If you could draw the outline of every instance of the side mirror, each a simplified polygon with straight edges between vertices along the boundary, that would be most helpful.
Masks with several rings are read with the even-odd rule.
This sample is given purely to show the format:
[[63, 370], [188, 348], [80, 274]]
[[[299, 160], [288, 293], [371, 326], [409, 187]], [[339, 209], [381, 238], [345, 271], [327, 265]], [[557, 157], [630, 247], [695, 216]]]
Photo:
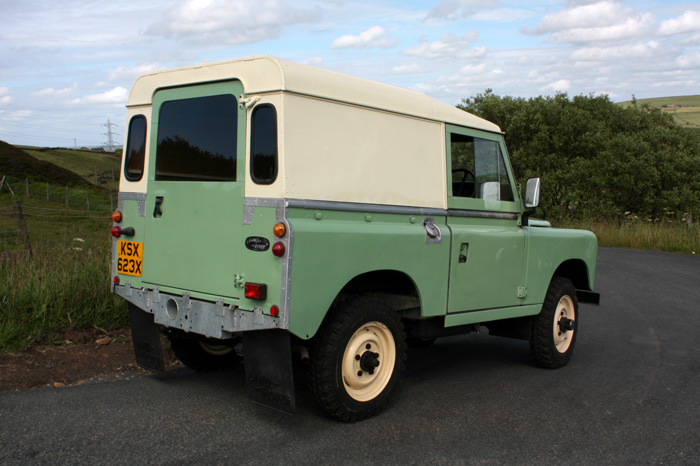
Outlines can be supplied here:
[[491, 200], [500, 201], [500, 184], [497, 180], [492, 182], [486, 182], [482, 184], [481, 189], [481, 199], [487, 200]]
[[540, 189], [541, 181], [539, 177], [528, 179], [526, 184], [525, 201], [525, 207], [529, 209], [535, 208], [539, 205], [540, 199]]

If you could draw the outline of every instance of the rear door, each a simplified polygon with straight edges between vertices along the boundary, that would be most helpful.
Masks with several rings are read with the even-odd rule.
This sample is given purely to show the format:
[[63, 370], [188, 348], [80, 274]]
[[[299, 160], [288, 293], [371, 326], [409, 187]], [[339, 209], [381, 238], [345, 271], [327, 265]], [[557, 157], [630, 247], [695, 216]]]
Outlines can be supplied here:
[[158, 90], [153, 99], [152, 133], [150, 153], [156, 155], [150, 158], [146, 208], [146, 229], [143, 250], [143, 279], [145, 283], [159, 286], [164, 291], [179, 292], [186, 289], [194, 296], [241, 298], [240, 288], [234, 287], [234, 275], [240, 271], [244, 196], [244, 180], [246, 111], [239, 109], [238, 98], [244, 91], [239, 81], [227, 82]]

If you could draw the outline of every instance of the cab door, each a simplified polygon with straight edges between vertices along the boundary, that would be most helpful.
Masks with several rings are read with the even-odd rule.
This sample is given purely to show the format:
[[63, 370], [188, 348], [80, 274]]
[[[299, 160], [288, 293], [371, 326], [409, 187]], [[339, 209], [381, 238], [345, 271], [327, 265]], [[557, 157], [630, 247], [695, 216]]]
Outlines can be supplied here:
[[447, 223], [452, 232], [451, 237], [452, 242], [448, 299], [448, 313], [459, 313], [521, 305], [525, 290], [523, 281], [524, 277], [525, 234], [519, 223], [521, 207], [506, 154], [502, 135], [462, 128], [447, 125], [448, 211]]
[[145, 240], [143, 248], [143, 280], [147, 284], [160, 286], [162, 290], [174, 292], [188, 291], [192, 294], [216, 297], [241, 298], [242, 291], [234, 285], [234, 275], [240, 271], [244, 196], [244, 181], [246, 111], [239, 108], [238, 97], [244, 92], [240, 81], [227, 82], [157, 90], [153, 99], [152, 132], [149, 166], [147, 186]]

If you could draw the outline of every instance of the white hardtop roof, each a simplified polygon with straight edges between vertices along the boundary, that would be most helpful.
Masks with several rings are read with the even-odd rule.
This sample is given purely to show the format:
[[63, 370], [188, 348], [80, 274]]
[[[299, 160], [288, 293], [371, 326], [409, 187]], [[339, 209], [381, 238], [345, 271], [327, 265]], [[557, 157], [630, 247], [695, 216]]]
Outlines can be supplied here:
[[150, 105], [155, 92], [159, 89], [187, 84], [212, 82], [236, 78], [241, 81], [248, 96], [268, 92], [285, 91], [367, 107], [494, 132], [501, 132], [497, 125], [419, 92], [391, 85], [308, 66], [269, 56], [253, 56], [245, 58], [160, 71], [139, 77], [132, 88], [127, 106]]

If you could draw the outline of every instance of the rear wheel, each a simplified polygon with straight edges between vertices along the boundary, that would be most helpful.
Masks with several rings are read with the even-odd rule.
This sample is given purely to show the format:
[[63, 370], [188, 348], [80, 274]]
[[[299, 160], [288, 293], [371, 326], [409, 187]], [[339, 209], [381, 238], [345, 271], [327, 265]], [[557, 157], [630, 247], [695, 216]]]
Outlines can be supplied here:
[[236, 365], [241, 359], [232, 346], [222, 344], [214, 340], [199, 340], [174, 336], [170, 336], [169, 340], [176, 357], [187, 367], [199, 372], [209, 372]]
[[344, 421], [355, 422], [375, 415], [385, 408], [397, 386], [404, 367], [406, 345], [403, 325], [397, 313], [387, 309], [381, 302], [363, 297], [353, 297], [334, 306], [315, 339], [310, 368], [310, 387], [318, 403], [331, 416]]
[[555, 276], [551, 282], [540, 314], [534, 317], [530, 343], [532, 353], [538, 365], [547, 368], [554, 369], [566, 365], [571, 357], [577, 336], [578, 314], [578, 303], [574, 286], [571, 281], [563, 277]]

